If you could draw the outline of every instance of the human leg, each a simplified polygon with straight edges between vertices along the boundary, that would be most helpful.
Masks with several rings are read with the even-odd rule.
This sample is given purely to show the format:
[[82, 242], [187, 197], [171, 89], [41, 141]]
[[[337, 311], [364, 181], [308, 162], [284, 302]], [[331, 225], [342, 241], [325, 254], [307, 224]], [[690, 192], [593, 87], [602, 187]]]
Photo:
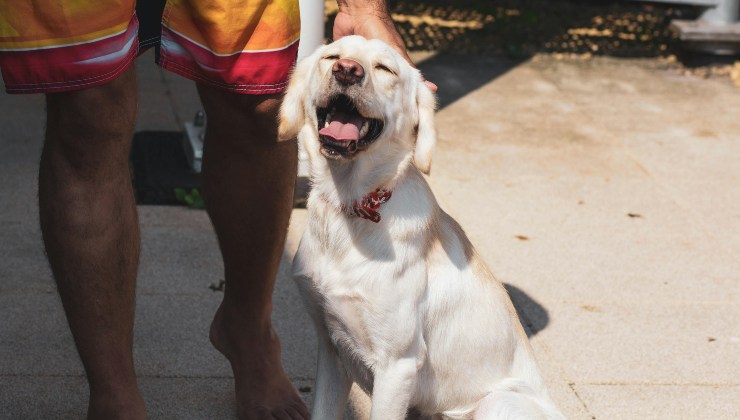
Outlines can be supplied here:
[[134, 419], [146, 417], [143, 400], [137, 388], [132, 355], [135, 285], [139, 251], [139, 235], [134, 196], [131, 185], [128, 162], [136, 110], [136, 77], [133, 65], [118, 78], [102, 86], [72, 92], [47, 94], [47, 127], [39, 174], [39, 201], [41, 226], [47, 254], [76, 346], [85, 368], [90, 388], [88, 419]]
[[206, 207], [217, 234], [224, 262], [226, 284], [223, 301], [216, 314], [211, 329], [211, 339], [215, 347], [227, 357], [233, 367], [239, 416], [244, 419], [270, 418], [287, 419], [309, 418], [305, 406], [281, 366], [279, 341], [271, 325], [272, 292], [281, 257], [291, 211], [297, 164], [297, 146], [295, 141], [277, 142], [277, 113], [280, 95], [239, 95], [200, 84], [198, 88], [208, 119], [204, 149], [203, 184]]

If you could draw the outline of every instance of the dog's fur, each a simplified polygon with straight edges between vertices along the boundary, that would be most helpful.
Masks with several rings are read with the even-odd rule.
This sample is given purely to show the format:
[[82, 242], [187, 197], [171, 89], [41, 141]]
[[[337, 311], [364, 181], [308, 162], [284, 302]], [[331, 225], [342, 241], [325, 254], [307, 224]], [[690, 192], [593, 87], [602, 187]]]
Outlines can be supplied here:
[[[434, 95], [423, 82], [419, 73], [383, 42], [352, 36], [322, 47], [297, 65], [282, 106], [279, 132], [282, 139], [298, 137], [309, 157], [312, 188], [308, 201], [309, 221], [293, 264], [294, 276], [316, 325], [320, 346], [312, 417], [316, 420], [341, 419], [352, 381], [372, 395], [371, 420], [403, 420], [411, 407], [428, 417], [458, 419], [564, 419], [548, 396], [529, 344], [508, 295], [473, 248], [460, 226], [440, 208], [420, 171], [429, 171], [434, 141]], [[341, 93], [351, 97], [361, 115], [384, 121], [383, 131], [374, 143], [352, 156], [328, 157], [318, 134], [317, 108], [326, 107], [331, 97]], [[347, 214], [346, 209], [380, 187], [392, 191], [392, 198], [380, 207], [381, 220], [377, 223]], [[342, 85], [333, 77], [332, 64], [339, 58], [355, 60], [366, 72], [360, 84]]]

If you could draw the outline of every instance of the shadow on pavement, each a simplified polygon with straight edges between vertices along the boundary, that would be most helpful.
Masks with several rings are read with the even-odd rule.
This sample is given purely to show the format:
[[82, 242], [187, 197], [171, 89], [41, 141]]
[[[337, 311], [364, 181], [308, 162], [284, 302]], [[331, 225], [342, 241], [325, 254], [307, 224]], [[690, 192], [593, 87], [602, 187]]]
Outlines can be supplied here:
[[[437, 56], [422, 62], [419, 66], [426, 78], [439, 86], [439, 109], [442, 109], [468, 93], [497, 78], [512, 68], [538, 53], [552, 53], [588, 57], [598, 55], [621, 57], [666, 57], [678, 52], [678, 43], [669, 26], [674, 18], [694, 19], [701, 10], [695, 7], [621, 0], [406, 0], [393, 0], [388, 2], [393, 19], [409, 51], [436, 52]], [[330, 39], [337, 10], [332, 1], [327, 1], [327, 18], [324, 32]]]
[[513, 303], [521, 322], [525, 328], [528, 337], [535, 335], [549, 324], [549, 315], [547, 311], [543, 306], [517, 287], [509, 284], [504, 285]]
[[439, 89], [437, 93], [438, 103], [438, 110], [443, 109], [473, 91], [483, 86], [521, 64], [525, 60], [515, 60], [499, 57], [477, 56], [461, 56], [445, 54], [432, 57], [419, 63], [418, 67], [427, 79], [438, 85]]

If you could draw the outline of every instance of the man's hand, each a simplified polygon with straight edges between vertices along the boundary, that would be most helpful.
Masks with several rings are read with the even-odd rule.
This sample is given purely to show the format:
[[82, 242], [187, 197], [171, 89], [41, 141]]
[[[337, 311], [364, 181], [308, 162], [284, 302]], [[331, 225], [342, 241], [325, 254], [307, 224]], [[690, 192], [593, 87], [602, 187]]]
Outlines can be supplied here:
[[[407, 52], [402, 38], [396, 29], [384, 0], [337, 0], [339, 11], [336, 17], [333, 30], [333, 39], [337, 40], [347, 35], [360, 35], [369, 39], [378, 39], [387, 43], [402, 55], [411, 65], [415, 67]], [[433, 83], [425, 80], [426, 85], [435, 93], [438, 87]]]

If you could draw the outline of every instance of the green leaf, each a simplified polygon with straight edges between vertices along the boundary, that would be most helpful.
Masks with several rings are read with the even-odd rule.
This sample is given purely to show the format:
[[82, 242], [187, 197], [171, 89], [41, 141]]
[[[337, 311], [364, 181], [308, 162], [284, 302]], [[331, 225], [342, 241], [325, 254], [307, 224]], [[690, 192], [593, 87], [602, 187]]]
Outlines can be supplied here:
[[203, 199], [200, 197], [196, 198], [191, 206], [191, 208], [200, 209], [205, 209], [205, 205]]
[[175, 196], [178, 201], [183, 202], [185, 201], [187, 195], [186, 191], [182, 188], [175, 188], [174, 190]]

